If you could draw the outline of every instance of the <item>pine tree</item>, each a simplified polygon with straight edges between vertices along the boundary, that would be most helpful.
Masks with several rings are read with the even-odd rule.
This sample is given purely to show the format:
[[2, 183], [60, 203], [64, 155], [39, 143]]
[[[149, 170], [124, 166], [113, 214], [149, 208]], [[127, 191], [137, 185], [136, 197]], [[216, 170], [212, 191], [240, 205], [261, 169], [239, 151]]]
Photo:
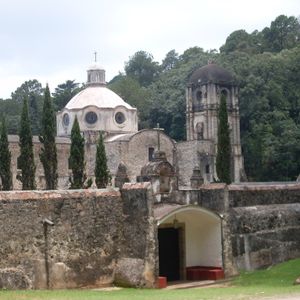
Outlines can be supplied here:
[[57, 153], [55, 140], [56, 132], [56, 128], [55, 115], [50, 95], [48, 84], [45, 90], [43, 110], [42, 114], [41, 131], [41, 135], [38, 137], [43, 146], [42, 147], [40, 155], [40, 159], [43, 165], [46, 183], [46, 189], [52, 190], [56, 189], [57, 185], [57, 177], [58, 179], [57, 170]]
[[71, 187], [69, 188], [73, 189], [77, 189], [84, 188], [84, 183], [86, 179], [86, 176], [84, 172], [85, 167], [84, 156], [84, 138], [81, 136], [79, 124], [76, 116], [71, 131], [71, 144], [69, 162], [69, 166], [72, 171], [72, 176], [70, 179]]
[[2, 185], [2, 190], [11, 190], [12, 188], [12, 182], [11, 163], [11, 154], [9, 150], [9, 146], [7, 132], [5, 119], [3, 117], [0, 133], [0, 174]]
[[95, 170], [95, 178], [96, 184], [98, 188], [105, 188], [109, 182], [111, 178], [107, 165], [107, 160], [106, 156], [104, 143], [102, 134], [100, 134], [97, 145], [96, 157]]
[[21, 181], [23, 190], [33, 190], [36, 188], [35, 181], [35, 169], [36, 169], [34, 161], [33, 145], [32, 138], [31, 127], [29, 118], [28, 107], [28, 100], [26, 96], [24, 98], [22, 113], [21, 116], [21, 121], [19, 134], [20, 142], [19, 140], [20, 151], [20, 155], [18, 159], [18, 168], [22, 170], [22, 174], [17, 176], [17, 179]]
[[217, 147], [216, 168], [217, 174], [220, 181], [229, 184], [231, 183], [230, 172], [231, 152], [229, 131], [228, 116], [226, 104], [226, 97], [223, 93], [221, 96], [220, 103], [218, 118], [219, 118], [218, 131], [218, 143]]

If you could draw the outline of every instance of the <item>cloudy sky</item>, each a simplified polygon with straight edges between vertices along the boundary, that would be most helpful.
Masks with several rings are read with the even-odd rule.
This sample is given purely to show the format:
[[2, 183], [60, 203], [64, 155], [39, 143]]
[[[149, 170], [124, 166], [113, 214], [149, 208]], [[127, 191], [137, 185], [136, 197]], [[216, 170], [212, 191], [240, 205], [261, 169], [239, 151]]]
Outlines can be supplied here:
[[137, 51], [144, 50], [151, 53], [156, 61], [161, 61], [167, 52], [174, 49], [180, 54], [189, 47], [198, 46], [206, 50], [219, 48], [231, 32], [238, 29], [244, 29], [250, 32], [256, 29], [261, 30], [279, 15], [300, 16], [300, 0], [221, 0], [217, 1], [207, 0], [101, 0], [0, 0], [0, 98], [7, 98], [19, 86], [25, 81], [31, 79], [37, 79], [44, 85], [48, 82], [53, 92], [58, 83], [62, 83], [69, 79], [84, 82], [86, 78], [86, 68], [93, 63], [93, 52], [97, 50], [100, 64], [105, 67], [108, 81], [123, 70], [125, 61]]

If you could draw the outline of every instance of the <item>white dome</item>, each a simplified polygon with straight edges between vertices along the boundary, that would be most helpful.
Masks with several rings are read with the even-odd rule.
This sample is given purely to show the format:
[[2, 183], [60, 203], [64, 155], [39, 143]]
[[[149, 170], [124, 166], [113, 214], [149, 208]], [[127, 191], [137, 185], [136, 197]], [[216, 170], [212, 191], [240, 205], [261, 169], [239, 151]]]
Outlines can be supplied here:
[[82, 109], [88, 106], [95, 106], [99, 108], [114, 108], [118, 106], [123, 106], [128, 109], [135, 109], [127, 103], [119, 96], [115, 93], [104, 86], [89, 86], [74, 96], [67, 104], [65, 108], [70, 110], [75, 109]]

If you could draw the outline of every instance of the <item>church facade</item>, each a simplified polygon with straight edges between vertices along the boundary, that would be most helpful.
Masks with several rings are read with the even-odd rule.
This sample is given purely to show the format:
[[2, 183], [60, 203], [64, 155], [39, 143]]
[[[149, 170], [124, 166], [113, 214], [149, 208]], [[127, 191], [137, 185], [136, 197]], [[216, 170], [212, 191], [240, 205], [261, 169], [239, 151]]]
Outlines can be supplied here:
[[[243, 159], [241, 151], [239, 122], [238, 89], [230, 73], [215, 64], [210, 64], [198, 69], [191, 75], [186, 92], [186, 121], [187, 141], [176, 142], [168, 136], [159, 128], [138, 130], [138, 123], [137, 110], [124, 101], [121, 97], [106, 87], [105, 70], [97, 65], [91, 66], [87, 72], [86, 88], [73, 97], [62, 110], [57, 113], [57, 133], [58, 167], [58, 189], [68, 189], [70, 172], [68, 162], [71, 129], [76, 115], [79, 122], [80, 128], [86, 142], [85, 152], [86, 172], [88, 178], [94, 178], [96, 144], [100, 131], [104, 134], [106, 151], [109, 169], [112, 176], [112, 185], [115, 185], [115, 178], [120, 167], [123, 171], [123, 175], [131, 182], [135, 182], [141, 174], [141, 168], [154, 158], [154, 152], [158, 150], [165, 152], [167, 161], [175, 168], [179, 186], [189, 186], [194, 167], [199, 169], [205, 183], [209, 183], [218, 180], [215, 167], [217, 147], [218, 108], [221, 94], [226, 95], [228, 109], [232, 155], [232, 167], [231, 171], [233, 182], [239, 182], [244, 179]], [[9, 140], [13, 158], [12, 165], [14, 189], [20, 189], [20, 183], [15, 179], [19, 171], [17, 167], [17, 158], [19, 154], [18, 136], [10, 136]], [[38, 139], [34, 137], [35, 158], [37, 167], [36, 176], [38, 189], [45, 187], [43, 170], [39, 158], [40, 145]]]

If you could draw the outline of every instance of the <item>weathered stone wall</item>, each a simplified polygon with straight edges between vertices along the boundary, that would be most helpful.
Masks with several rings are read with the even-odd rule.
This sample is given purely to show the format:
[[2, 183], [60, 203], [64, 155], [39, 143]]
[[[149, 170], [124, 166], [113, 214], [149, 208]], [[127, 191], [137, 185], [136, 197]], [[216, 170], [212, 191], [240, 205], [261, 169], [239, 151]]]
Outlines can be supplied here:
[[[131, 181], [136, 181], [136, 176], [140, 175], [142, 167], [146, 165], [149, 162], [148, 153], [149, 146], [157, 150], [158, 138], [156, 130], [141, 130], [131, 138], [128, 144], [128, 151], [124, 158], [124, 162], [128, 168], [128, 175]], [[174, 153], [175, 143], [172, 139], [162, 132], [160, 132], [160, 150], [165, 152], [168, 161], [174, 166]]]
[[300, 257], [300, 183], [275, 183], [271, 184], [257, 183], [246, 183], [236, 185], [212, 184], [202, 185], [200, 189], [191, 190], [189, 189], [178, 191], [172, 202], [179, 204], [199, 205], [222, 216], [223, 236], [223, 250], [225, 269], [227, 274], [234, 274], [236, 268], [250, 270], [264, 267], [293, 258]]
[[[176, 165], [178, 173], [180, 186], [190, 186], [190, 177], [192, 176], [193, 170], [196, 166], [200, 167], [203, 178], [206, 183], [212, 181], [213, 176], [214, 172], [214, 165], [213, 161], [212, 156], [214, 152], [214, 146], [212, 142], [207, 140], [194, 140], [190, 141], [180, 142], [176, 144]], [[206, 174], [205, 167], [206, 164], [210, 164], [210, 174]], [[202, 163], [204, 159], [206, 163]]]
[[[58, 187], [62, 189], [68, 187], [69, 183], [69, 174], [68, 162], [70, 147], [70, 138], [56, 137], [57, 154], [58, 164]], [[19, 136], [15, 135], [8, 135], [9, 144], [9, 148], [11, 153], [11, 168], [13, 176], [13, 186], [14, 190], [19, 190], [22, 186], [21, 182], [15, 178], [20, 171], [17, 167], [17, 160], [20, 154], [19, 141]], [[34, 159], [36, 167], [36, 184], [38, 189], [45, 189], [45, 180], [43, 167], [39, 157], [41, 150], [41, 144], [37, 136], [33, 136], [33, 141]]]
[[230, 219], [230, 223], [232, 242], [232, 247], [234, 260], [239, 269], [243, 269], [250, 270], [264, 267], [300, 256], [300, 185], [295, 183], [293, 184], [277, 184], [255, 184], [233, 185], [229, 186]]
[[[154, 266], [156, 265], [152, 261], [156, 245], [154, 241], [148, 242], [148, 238], [152, 231], [154, 225], [149, 197], [147, 184], [137, 184], [133, 190], [129, 185], [123, 192], [123, 199], [117, 190], [95, 190], [20, 192], [0, 192], [0, 222], [1, 226], [0, 235], [1, 240], [0, 249], [0, 277], [6, 276], [4, 282], [9, 282], [20, 275], [28, 287], [39, 288], [68, 288], [86, 286], [98, 286], [112, 283], [115, 279], [115, 275], [127, 259], [137, 263], [140, 267], [134, 271], [135, 281], [128, 277], [122, 281], [128, 285], [149, 286], [154, 286], [155, 268], [148, 270], [149, 259]], [[50, 220], [55, 225], [51, 226], [42, 222], [46, 219]]]

